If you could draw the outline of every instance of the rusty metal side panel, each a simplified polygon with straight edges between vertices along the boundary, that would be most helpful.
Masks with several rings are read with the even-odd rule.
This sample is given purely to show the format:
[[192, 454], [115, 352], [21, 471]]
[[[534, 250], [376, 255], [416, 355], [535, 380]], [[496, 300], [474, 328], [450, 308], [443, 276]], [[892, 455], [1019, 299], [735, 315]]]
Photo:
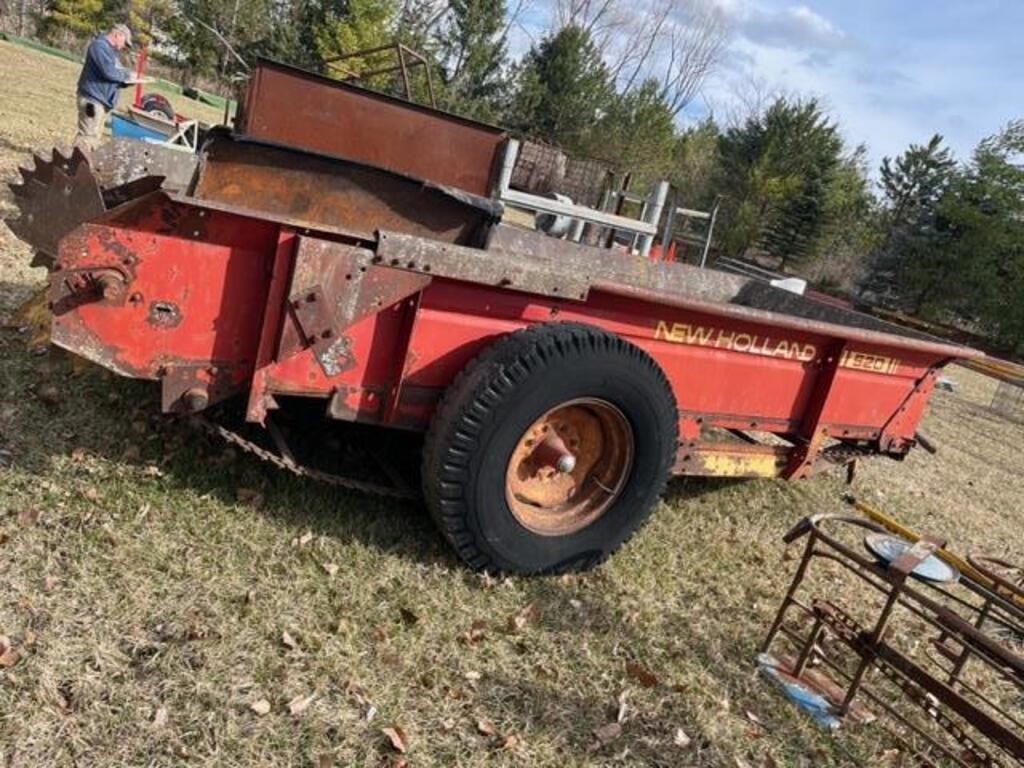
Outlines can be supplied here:
[[80, 227], [62, 241], [56, 270], [50, 275], [53, 310], [52, 338], [55, 344], [125, 376], [163, 380], [165, 410], [187, 410], [184, 398], [189, 394], [194, 404], [209, 404], [247, 387], [253, 370], [277, 234], [277, 227], [216, 212], [197, 211], [157, 193], [129, 204]]
[[490, 219], [488, 213], [439, 190], [388, 172], [291, 150], [235, 141], [219, 135], [205, 147], [194, 194], [196, 198], [244, 208], [255, 216], [271, 216], [293, 222], [299, 227], [321, 226], [347, 229], [369, 240], [377, 229], [387, 229], [447, 243], [464, 243], [473, 241], [481, 227]]
[[[854, 369], [845, 366], [846, 358], [835, 356], [832, 338], [749, 323], [725, 322], [723, 318], [675, 310], [659, 333], [660, 306], [594, 293], [584, 304], [438, 280], [424, 292], [411, 343], [405, 386], [419, 397], [404, 414], [410, 426], [418, 419], [421, 429], [430, 415], [432, 394], [442, 391], [471, 358], [499, 337], [531, 323], [558, 321], [586, 322], [626, 338], [649, 353], [659, 363], [673, 386], [682, 420], [708, 428], [751, 429], [785, 435], [795, 433], [806, 425], [809, 439], [819, 427], [837, 439], [877, 440], [884, 426], [914, 387], [917, 371], [942, 362], [942, 358], [920, 355], [886, 371]], [[685, 343], [688, 335], [701, 337], [705, 343]], [[825, 375], [830, 355], [838, 366]]]
[[282, 332], [288, 286], [292, 271], [298, 236], [291, 230], [280, 230], [273, 262], [267, 299], [263, 312], [259, 343], [248, 400], [246, 419], [261, 424], [265, 423], [268, 411], [278, 407], [272, 395], [267, 392], [267, 381], [269, 370], [273, 363], [275, 350]]
[[480, 195], [489, 195], [499, 147], [506, 136], [502, 130], [273, 62], [260, 61], [256, 66], [246, 97], [246, 110], [237, 132], [245, 137], [282, 144], [374, 165], [435, 183], [455, 187]]
[[383, 311], [426, 287], [433, 280], [430, 275], [375, 265], [373, 252], [349, 245], [299, 237], [295, 267], [288, 292], [288, 310], [294, 327], [281, 342], [278, 358], [283, 359], [301, 349], [311, 349], [324, 374], [332, 378], [359, 363], [352, 351], [352, 338], [346, 333], [354, 324], [370, 315]]
[[983, 356], [980, 352], [857, 312], [819, 302], [740, 276], [678, 263], [655, 262], [635, 256], [548, 237], [538, 232], [509, 225], [499, 225], [491, 230], [488, 245], [491, 252], [502, 257], [551, 263], [556, 271], [586, 275], [592, 289], [648, 302], [662, 306], [722, 316], [770, 327], [848, 339], [872, 347], [881, 345], [903, 350], [903, 354], [915, 352], [965, 358]]

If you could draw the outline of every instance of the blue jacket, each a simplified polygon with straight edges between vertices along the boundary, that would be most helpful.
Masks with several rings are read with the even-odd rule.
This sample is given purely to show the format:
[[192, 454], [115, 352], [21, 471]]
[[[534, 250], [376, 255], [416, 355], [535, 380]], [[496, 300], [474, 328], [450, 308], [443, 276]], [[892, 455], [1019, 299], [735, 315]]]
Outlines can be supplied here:
[[118, 53], [104, 34], [93, 38], [88, 47], [84, 65], [78, 83], [77, 90], [78, 94], [101, 104], [109, 110], [115, 105], [119, 88], [126, 87], [130, 73], [120, 66]]

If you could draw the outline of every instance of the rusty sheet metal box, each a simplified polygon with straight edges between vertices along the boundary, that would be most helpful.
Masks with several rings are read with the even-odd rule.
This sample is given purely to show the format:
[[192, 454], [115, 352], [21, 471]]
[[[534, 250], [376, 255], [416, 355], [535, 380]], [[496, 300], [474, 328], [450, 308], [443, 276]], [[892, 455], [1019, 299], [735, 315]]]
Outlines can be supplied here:
[[253, 70], [236, 133], [250, 139], [280, 144], [361, 162], [480, 195], [489, 195], [505, 133], [501, 129], [341, 82], [272, 61], [260, 60]]

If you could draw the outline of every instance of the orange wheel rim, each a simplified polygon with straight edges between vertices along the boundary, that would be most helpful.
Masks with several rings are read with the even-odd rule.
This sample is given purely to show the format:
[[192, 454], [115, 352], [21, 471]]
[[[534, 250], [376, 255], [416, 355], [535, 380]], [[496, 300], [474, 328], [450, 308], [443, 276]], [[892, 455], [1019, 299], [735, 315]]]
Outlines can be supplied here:
[[506, 472], [506, 499], [512, 513], [525, 528], [542, 535], [557, 536], [572, 533], [589, 525], [602, 516], [621, 495], [631, 470], [634, 456], [634, 440], [631, 426], [619, 409], [604, 400], [587, 398], [569, 401], [546, 412], [524, 432], [511, 455]]

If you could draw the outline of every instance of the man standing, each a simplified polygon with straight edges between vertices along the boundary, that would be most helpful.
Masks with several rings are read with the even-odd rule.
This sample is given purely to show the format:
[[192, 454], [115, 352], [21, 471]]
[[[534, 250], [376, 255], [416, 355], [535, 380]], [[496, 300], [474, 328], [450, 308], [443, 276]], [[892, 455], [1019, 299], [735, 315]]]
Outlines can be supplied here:
[[138, 78], [120, 65], [118, 53], [125, 48], [131, 48], [131, 31], [126, 24], [117, 24], [109, 32], [96, 36], [89, 44], [77, 88], [78, 123], [74, 145], [89, 153], [99, 145], [106, 116], [115, 106], [119, 89], [140, 82], [150, 82], [149, 78]]

